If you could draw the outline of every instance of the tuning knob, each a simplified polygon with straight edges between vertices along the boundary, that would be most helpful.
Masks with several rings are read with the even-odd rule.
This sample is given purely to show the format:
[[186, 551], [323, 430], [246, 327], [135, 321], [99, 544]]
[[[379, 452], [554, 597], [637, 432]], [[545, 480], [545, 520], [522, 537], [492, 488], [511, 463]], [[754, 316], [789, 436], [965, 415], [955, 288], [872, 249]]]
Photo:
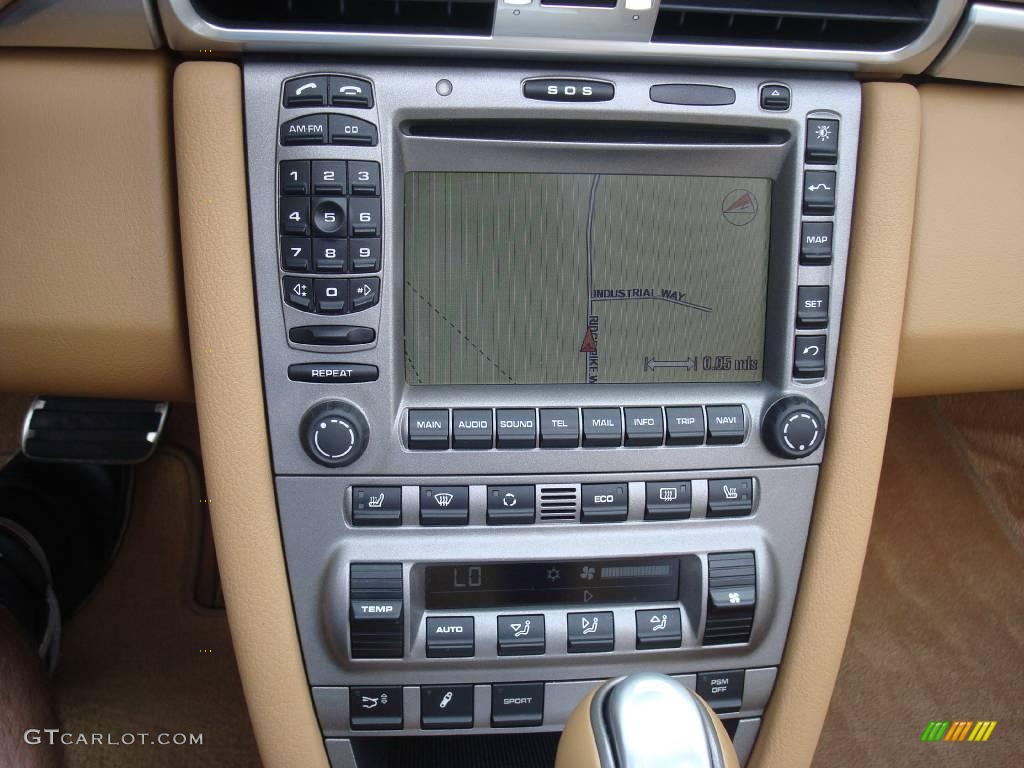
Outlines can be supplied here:
[[767, 447], [776, 455], [783, 458], [795, 459], [807, 456], [816, 450], [823, 441], [825, 433], [825, 421], [819, 409], [808, 398], [792, 395], [781, 398], [768, 408], [762, 421], [762, 438]]
[[368, 442], [369, 428], [365, 418], [360, 411], [350, 404], [339, 401], [328, 401], [318, 404], [307, 411], [302, 420], [300, 428], [300, 438], [307, 453], [313, 460], [327, 467], [341, 467], [350, 464], [362, 455]]

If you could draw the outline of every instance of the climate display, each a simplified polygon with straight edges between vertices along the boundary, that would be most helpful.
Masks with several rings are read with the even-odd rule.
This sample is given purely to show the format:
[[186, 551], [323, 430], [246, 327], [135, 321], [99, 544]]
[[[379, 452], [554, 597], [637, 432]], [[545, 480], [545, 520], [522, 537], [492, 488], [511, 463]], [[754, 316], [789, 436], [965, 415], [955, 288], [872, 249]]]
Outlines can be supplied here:
[[434, 565], [425, 568], [425, 608], [430, 609], [527, 607], [659, 603], [677, 601], [679, 594], [679, 562], [677, 558], [587, 561], [544, 561], [525, 563], [489, 563]]

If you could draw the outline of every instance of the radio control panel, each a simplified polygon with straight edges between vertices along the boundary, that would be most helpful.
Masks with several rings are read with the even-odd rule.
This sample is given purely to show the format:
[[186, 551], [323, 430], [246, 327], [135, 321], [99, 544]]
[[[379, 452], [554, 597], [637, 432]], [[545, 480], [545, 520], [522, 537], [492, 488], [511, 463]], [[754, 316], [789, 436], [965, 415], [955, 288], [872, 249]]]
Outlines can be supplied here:
[[[556, 731], [598, 680], [653, 669], [679, 677], [723, 714], [742, 756], [749, 755], [785, 649], [827, 436], [847, 263], [859, 127], [859, 85], [845, 76], [574, 70], [559, 66], [508, 69], [333, 61], [294, 63], [246, 62], [245, 99], [254, 266], [267, 416], [284, 548], [308, 683], [328, 748], [395, 735]], [[681, 98], [695, 88], [717, 96], [692, 104]]]

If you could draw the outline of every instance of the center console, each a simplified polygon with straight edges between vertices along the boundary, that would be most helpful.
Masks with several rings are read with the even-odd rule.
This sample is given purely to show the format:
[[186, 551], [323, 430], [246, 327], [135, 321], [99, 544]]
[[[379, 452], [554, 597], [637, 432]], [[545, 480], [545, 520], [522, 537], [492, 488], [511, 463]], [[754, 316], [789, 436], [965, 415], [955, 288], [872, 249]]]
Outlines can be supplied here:
[[245, 104], [254, 266], [267, 413], [284, 549], [307, 676], [329, 755], [337, 766], [352, 764], [353, 744], [368, 748], [388, 737], [561, 730], [574, 707], [600, 680], [640, 671], [662, 671], [693, 687], [722, 715], [742, 759], [749, 755], [783, 656], [825, 444], [841, 315], [857, 152], [860, 86], [843, 77], [638, 70], [595, 71], [370, 63], [250, 61], [245, 68]]

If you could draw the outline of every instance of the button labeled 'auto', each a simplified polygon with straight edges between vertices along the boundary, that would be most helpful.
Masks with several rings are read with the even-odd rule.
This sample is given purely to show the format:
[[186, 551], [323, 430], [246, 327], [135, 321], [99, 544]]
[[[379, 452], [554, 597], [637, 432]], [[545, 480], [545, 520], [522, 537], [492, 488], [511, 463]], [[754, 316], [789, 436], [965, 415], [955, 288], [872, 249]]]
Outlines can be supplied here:
[[432, 617], [427, 619], [426, 638], [427, 658], [455, 658], [472, 657], [475, 652], [475, 643], [474, 634], [475, 622], [472, 616], [465, 617]]

